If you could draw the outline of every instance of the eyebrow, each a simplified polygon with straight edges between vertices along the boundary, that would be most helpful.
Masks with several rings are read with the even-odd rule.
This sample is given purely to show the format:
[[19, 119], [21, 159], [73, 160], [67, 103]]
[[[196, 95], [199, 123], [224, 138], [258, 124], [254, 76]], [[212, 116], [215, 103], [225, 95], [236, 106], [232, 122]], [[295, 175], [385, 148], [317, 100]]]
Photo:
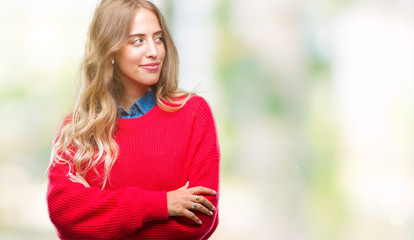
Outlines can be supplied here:
[[[137, 33], [129, 35], [129, 37], [142, 37], [146, 35], [141, 33], [140, 33]], [[158, 31], [152, 34], [155, 35], [159, 35], [164, 33], [160, 30], [161, 31]]]

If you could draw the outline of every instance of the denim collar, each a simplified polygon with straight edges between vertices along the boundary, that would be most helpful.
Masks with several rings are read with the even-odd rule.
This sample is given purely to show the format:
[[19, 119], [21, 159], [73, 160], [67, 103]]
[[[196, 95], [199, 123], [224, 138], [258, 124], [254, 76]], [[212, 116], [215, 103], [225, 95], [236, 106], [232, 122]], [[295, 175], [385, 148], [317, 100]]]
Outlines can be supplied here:
[[149, 112], [156, 104], [156, 100], [154, 92], [150, 90], [147, 92], [140, 98], [134, 103], [130, 106], [129, 111], [129, 112], [124, 108], [123, 107], [118, 105], [118, 109], [119, 117], [122, 118], [137, 118]]

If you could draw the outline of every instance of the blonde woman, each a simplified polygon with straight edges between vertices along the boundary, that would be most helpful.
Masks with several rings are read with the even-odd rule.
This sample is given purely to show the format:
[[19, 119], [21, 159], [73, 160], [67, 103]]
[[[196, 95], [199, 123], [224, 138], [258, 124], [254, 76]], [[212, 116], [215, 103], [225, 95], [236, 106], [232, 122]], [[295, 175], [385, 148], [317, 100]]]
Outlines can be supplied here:
[[210, 108], [203, 98], [186, 93], [177, 89], [178, 56], [164, 19], [156, 6], [146, 0], [102, 0], [98, 5], [90, 26], [82, 69], [81, 81], [74, 111], [63, 119], [52, 148], [47, 199], [50, 218], [61, 239], [208, 239], [218, 226], [219, 151], [214, 120]]

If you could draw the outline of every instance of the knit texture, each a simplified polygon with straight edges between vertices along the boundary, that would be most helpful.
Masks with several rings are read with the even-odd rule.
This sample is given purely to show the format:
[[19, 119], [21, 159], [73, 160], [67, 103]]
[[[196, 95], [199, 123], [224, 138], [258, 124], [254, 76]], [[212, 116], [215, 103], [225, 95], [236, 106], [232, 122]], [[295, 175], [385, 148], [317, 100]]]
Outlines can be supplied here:
[[98, 165], [98, 173], [89, 170], [85, 178], [92, 187], [86, 188], [82, 184], [71, 182], [67, 176], [69, 172], [68, 164], [52, 164], [49, 170], [49, 183], [47, 195], [47, 199], [50, 218], [57, 230], [58, 236], [62, 239], [208, 239], [215, 230], [218, 223], [218, 209], [211, 217], [197, 211], [193, 211], [202, 222], [202, 226], [185, 217], [169, 217], [167, 206], [167, 192], [183, 187], [189, 180], [189, 188], [197, 186], [208, 187], [218, 192], [216, 196], [204, 196], [218, 208], [219, 186], [219, 151], [215, 124], [210, 108], [203, 98], [194, 95], [182, 109], [175, 112], [164, 112], [157, 106], [140, 118], [132, 119], [118, 119], [118, 129], [114, 137], [120, 148], [119, 156], [111, 171], [109, 181], [103, 191], [103, 165]]

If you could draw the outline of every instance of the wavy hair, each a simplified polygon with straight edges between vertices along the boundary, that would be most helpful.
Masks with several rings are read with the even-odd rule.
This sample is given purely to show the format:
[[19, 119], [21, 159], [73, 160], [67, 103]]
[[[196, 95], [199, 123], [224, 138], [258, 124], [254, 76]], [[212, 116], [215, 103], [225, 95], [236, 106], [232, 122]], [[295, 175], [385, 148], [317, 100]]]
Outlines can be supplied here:
[[69, 164], [69, 172], [72, 168], [82, 176], [92, 169], [98, 172], [97, 165], [104, 163], [104, 176], [102, 190], [108, 181], [111, 170], [118, 156], [119, 148], [113, 137], [117, 127], [117, 121], [118, 115], [117, 106], [123, 96], [124, 90], [118, 76], [118, 70], [112, 62], [118, 51], [128, 43], [129, 36], [135, 15], [140, 8], [148, 9], [156, 15], [164, 36], [163, 40], [166, 53], [158, 82], [151, 87], [155, 93], [157, 105], [164, 111], [175, 111], [183, 107], [192, 94], [178, 89], [178, 54], [164, 19], [157, 7], [149, 1], [143, 0], [103, 0], [98, 4], [89, 28], [84, 57], [81, 67], [80, 83], [73, 113], [70, 118], [63, 121], [52, 148], [51, 163], [64, 164]]

